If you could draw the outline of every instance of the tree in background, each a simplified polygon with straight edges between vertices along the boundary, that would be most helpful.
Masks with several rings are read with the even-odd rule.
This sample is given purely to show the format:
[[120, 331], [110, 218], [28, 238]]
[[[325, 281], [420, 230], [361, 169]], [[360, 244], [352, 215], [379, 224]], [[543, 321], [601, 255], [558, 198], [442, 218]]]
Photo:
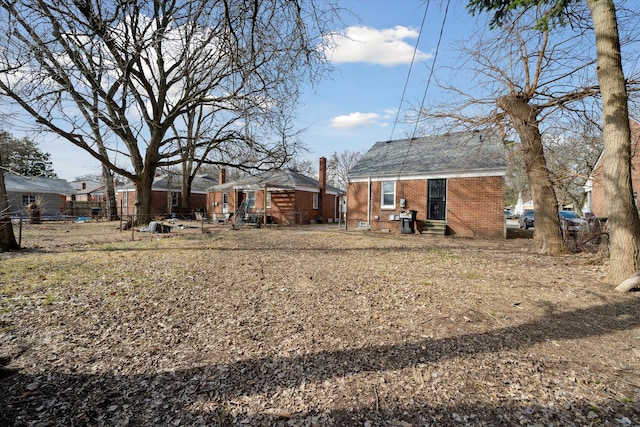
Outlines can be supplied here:
[[[631, 134], [629, 122], [627, 86], [623, 72], [620, 39], [615, 6], [613, 0], [586, 0], [593, 22], [597, 60], [597, 73], [602, 99], [602, 119], [604, 146], [603, 159], [604, 183], [610, 241], [610, 266], [607, 280], [611, 283], [619, 283], [636, 272], [640, 266], [640, 220], [634, 200], [631, 179]], [[557, 23], [563, 23], [568, 19], [572, 6], [576, 4], [577, 0], [510, 0], [469, 0], [468, 6], [471, 13], [488, 11], [494, 13], [491, 24], [499, 26], [507, 22], [518, 9], [538, 7], [543, 3], [551, 7], [551, 12], [537, 22], [540, 29], [548, 29]]]
[[[447, 126], [496, 127], [502, 130], [507, 154], [511, 163], [521, 165], [527, 180], [516, 174], [514, 168], [510, 168], [511, 183], [526, 184], [536, 210], [534, 244], [539, 253], [560, 254], [568, 252], [561, 228], [555, 183], [547, 161], [545, 141], [552, 139], [553, 125], [573, 119], [575, 114], [584, 114], [584, 106], [577, 104], [598, 94], [595, 74], [584, 72], [594, 61], [584, 40], [591, 37], [588, 32], [577, 34], [555, 34], [547, 30], [540, 31], [534, 24], [549, 11], [533, 9], [519, 15], [489, 35], [482, 31], [475, 35], [473, 42], [466, 41], [461, 47], [463, 64], [458, 69], [466, 69], [473, 78], [463, 82], [454, 73], [450, 73], [452, 81], [446, 88], [456, 97], [453, 102], [444, 101], [441, 105], [432, 107], [421, 115], [444, 120]], [[521, 187], [513, 196], [525, 189]]]
[[0, 151], [3, 161], [2, 166], [4, 166], [6, 171], [12, 173], [24, 176], [42, 176], [52, 178], [56, 178], [52, 163], [50, 159], [50, 154], [42, 151], [38, 148], [38, 144], [27, 138], [18, 139], [14, 137], [7, 132], [0, 132]]
[[573, 121], [567, 124], [574, 127], [560, 129], [554, 134], [548, 134], [545, 139], [546, 155], [552, 179], [560, 207], [572, 205], [574, 210], [580, 214], [586, 201], [586, 194], [584, 190], [584, 185], [589, 177], [602, 151], [602, 138], [600, 130], [594, 123]]
[[339, 153], [335, 152], [331, 155], [327, 162], [327, 179], [333, 186], [346, 191], [347, 185], [347, 176], [350, 169], [361, 159], [363, 152], [346, 150]]
[[10, 251], [19, 249], [19, 246], [16, 240], [9, 210], [9, 205], [7, 192], [4, 177], [5, 169], [1, 166], [2, 158], [2, 152], [0, 152], [0, 251]]
[[[295, 110], [301, 83], [318, 79], [329, 67], [320, 42], [336, 15], [336, 8], [328, 1], [279, 0], [268, 2], [240, 0], [214, 0], [101, 2], [93, 0], [72, 2], [19, 0], [1, 3], [0, 42], [4, 53], [0, 59], [0, 93], [29, 114], [39, 126], [68, 140], [97, 159], [111, 171], [130, 179], [137, 188], [137, 214], [146, 215], [152, 212], [151, 188], [157, 169], [179, 163], [182, 146], [177, 141], [190, 141], [193, 155], [209, 163], [246, 169], [269, 169], [286, 163], [296, 151], [290, 133], [274, 132], [271, 123], [282, 122], [282, 115]], [[207, 134], [188, 133], [187, 117], [199, 111], [207, 112]]]
[[305, 176], [316, 179], [318, 178], [318, 164], [310, 159], [296, 157], [286, 164], [285, 167], [298, 173]]

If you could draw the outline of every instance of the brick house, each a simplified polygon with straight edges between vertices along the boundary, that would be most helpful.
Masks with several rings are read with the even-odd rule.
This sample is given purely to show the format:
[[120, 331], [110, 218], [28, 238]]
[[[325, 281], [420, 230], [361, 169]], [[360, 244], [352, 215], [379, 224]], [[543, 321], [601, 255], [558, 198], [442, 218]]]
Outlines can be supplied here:
[[[410, 139], [377, 142], [348, 173], [347, 206], [347, 228], [445, 234], [468, 237], [505, 238], [506, 226], [504, 218], [504, 180], [506, 172], [506, 163], [501, 139], [498, 135], [483, 131], [454, 133]], [[406, 230], [406, 221], [414, 225], [410, 231]]]
[[94, 181], [76, 181], [69, 183], [76, 191], [75, 195], [69, 197], [66, 199], [70, 201], [91, 202], [106, 202], [106, 185], [102, 183]]
[[317, 180], [292, 170], [272, 170], [227, 183], [225, 170], [220, 171], [219, 184], [208, 189], [207, 212], [213, 218], [226, 218], [237, 213], [238, 209], [246, 207], [245, 220], [249, 222], [264, 222], [265, 211], [268, 223], [287, 225], [301, 225], [316, 222], [336, 222], [340, 216], [339, 207], [344, 195], [343, 191], [326, 183], [326, 158], [322, 157], [320, 161], [319, 179]]
[[[603, 176], [602, 153], [596, 163], [592, 172], [584, 185], [584, 189], [587, 195], [587, 199], [583, 211], [586, 214], [591, 214], [597, 217], [608, 217], [605, 200]], [[640, 155], [636, 155], [640, 152], [640, 122], [630, 118], [632, 160], [631, 158], [631, 174], [632, 186], [634, 189], [634, 197], [637, 208], [639, 206], [638, 189], [640, 189]]]
[[[175, 213], [185, 215], [189, 215], [194, 211], [206, 211], [207, 192], [207, 188], [218, 183], [216, 179], [208, 175], [198, 175], [194, 178], [191, 189], [189, 212], [185, 212], [185, 207], [181, 206], [181, 175], [175, 174], [170, 175], [165, 175], [156, 177], [152, 186], [152, 214], [157, 215], [169, 215]], [[118, 214], [121, 216], [128, 216], [135, 215], [136, 211], [135, 205], [137, 196], [137, 192], [134, 184], [131, 183], [120, 187], [116, 191], [116, 202], [118, 206]]]

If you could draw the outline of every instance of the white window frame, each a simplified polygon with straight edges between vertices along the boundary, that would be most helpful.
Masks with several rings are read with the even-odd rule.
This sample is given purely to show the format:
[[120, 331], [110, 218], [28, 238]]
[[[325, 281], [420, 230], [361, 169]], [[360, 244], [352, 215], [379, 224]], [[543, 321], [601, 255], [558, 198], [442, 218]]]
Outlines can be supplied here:
[[32, 204], [32, 203], [36, 203], [36, 196], [33, 194], [23, 194], [22, 196], [23, 206], [28, 206]]
[[172, 202], [172, 207], [176, 207], [178, 206], [180, 197], [179, 196], [180, 193], [178, 192], [171, 192]]
[[222, 213], [228, 213], [228, 207], [229, 193], [224, 192], [223, 194], [222, 192]]
[[271, 193], [269, 190], [267, 193], [266, 206], [268, 209], [271, 208]]
[[[381, 181], [381, 209], [395, 209], [396, 205], [396, 181]], [[385, 195], [392, 195], [392, 204], [385, 203]], [[385, 187], [390, 185], [394, 186], [391, 192], [389, 189], [385, 189]]]
[[313, 193], [313, 209], [319, 209], [319, 193]]

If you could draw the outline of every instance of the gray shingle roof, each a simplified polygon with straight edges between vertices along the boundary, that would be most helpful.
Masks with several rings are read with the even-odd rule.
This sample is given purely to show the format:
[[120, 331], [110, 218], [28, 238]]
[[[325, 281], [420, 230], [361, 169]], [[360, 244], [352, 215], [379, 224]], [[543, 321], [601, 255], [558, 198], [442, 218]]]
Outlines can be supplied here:
[[[268, 188], [277, 189], [281, 189], [320, 188], [319, 181], [291, 170], [285, 169], [280, 170], [273, 170], [264, 172], [254, 176], [245, 177], [238, 180], [212, 186], [208, 191], [216, 192], [227, 191], [235, 189], [252, 190], [258, 190], [264, 188], [265, 184]], [[331, 193], [342, 194], [344, 191], [327, 184], [327, 191]]]
[[76, 191], [69, 183], [69, 182], [63, 179], [40, 177], [26, 177], [10, 174], [5, 174], [4, 176], [5, 184], [7, 192], [44, 194], [74, 195]]
[[[178, 174], [171, 175], [171, 182], [169, 182], [169, 177], [165, 175], [156, 177], [152, 185], [152, 191], [168, 191], [170, 187], [172, 191], [179, 191], [181, 187], [182, 177]], [[203, 193], [206, 192], [209, 187], [218, 183], [217, 179], [209, 175], [196, 175], [192, 183], [191, 191]], [[135, 185], [131, 182], [123, 186], [119, 187], [119, 189], [135, 189]]]
[[467, 175], [471, 173], [485, 174], [491, 171], [498, 173], [504, 173], [506, 166], [505, 155], [501, 139], [498, 135], [484, 131], [462, 132], [409, 139], [377, 142], [357, 163], [348, 173], [348, 179], [354, 179], [372, 177], [406, 177], [423, 175], [454, 174], [458, 173]]

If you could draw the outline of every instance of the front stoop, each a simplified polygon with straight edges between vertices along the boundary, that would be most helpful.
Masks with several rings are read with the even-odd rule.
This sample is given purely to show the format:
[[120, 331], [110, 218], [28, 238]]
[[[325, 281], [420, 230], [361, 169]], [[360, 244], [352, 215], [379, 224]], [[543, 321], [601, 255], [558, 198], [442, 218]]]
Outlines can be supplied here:
[[422, 227], [421, 234], [445, 235], [447, 226], [446, 220], [422, 220]]

